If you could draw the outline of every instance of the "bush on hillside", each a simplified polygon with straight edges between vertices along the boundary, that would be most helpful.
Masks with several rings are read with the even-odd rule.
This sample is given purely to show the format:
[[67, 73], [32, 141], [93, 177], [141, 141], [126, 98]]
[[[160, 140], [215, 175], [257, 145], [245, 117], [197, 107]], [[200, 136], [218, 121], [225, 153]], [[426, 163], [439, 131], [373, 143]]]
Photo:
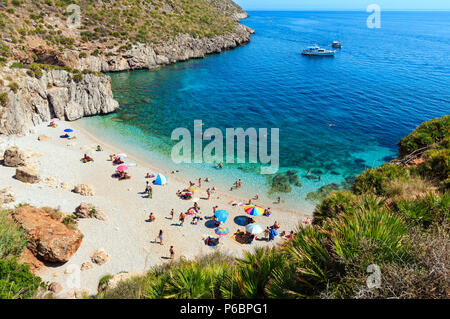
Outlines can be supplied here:
[[400, 140], [398, 144], [399, 148], [400, 155], [403, 156], [407, 155], [417, 150], [431, 145], [442, 141], [444, 137], [449, 135], [450, 129], [450, 115], [446, 115], [440, 118], [430, 120], [423, 123], [407, 136]]
[[372, 193], [381, 196], [386, 195], [388, 184], [390, 181], [397, 180], [408, 180], [410, 177], [410, 173], [408, 169], [400, 165], [392, 164], [393, 163], [388, 163], [376, 168], [370, 169], [365, 171], [361, 174], [356, 177], [355, 182], [352, 189], [355, 194]]
[[0, 210], [0, 259], [7, 259], [20, 256], [27, 243], [26, 235], [24, 230], [10, 219], [8, 210]]
[[19, 264], [13, 260], [0, 260], [0, 299], [21, 299], [32, 298], [40, 286], [44, 286], [40, 278], [31, 273], [28, 266]]

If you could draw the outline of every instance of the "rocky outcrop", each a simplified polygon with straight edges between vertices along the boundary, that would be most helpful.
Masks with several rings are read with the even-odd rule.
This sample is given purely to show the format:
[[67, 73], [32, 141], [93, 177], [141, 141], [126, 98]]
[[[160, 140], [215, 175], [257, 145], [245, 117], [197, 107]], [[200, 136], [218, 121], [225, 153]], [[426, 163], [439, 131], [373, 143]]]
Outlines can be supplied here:
[[107, 218], [106, 214], [98, 207], [92, 204], [85, 203], [81, 203], [80, 205], [75, 208], [75, 212], [74, 214], [79, 218], [94, 218], [105, 221]]
[[80, 269], [81, 271], [85, 271], [93, 268], [93, 264], [90, 262], [84, 262], [81, 267]]
[[66, 262], [70, 259], [80, 246], [82, 241], [82, 234], [77, 230], [70, 229], [62, 223], [51, 218], [44, 210], [31, 206], [21, 206], [14, 211], [12, 215], [13, 219], [26, 231], [28, 242], [27, 247], [35, 256], [42, 260], [50, 262]]
[[238, 22], [243, 19], [245, 19], [249, 17], [248, 13], [246, 12], [238, 5], [231, 0], [205, 0], [210, 3], [221, 13], [231, 18], [235, 21]]
[[40, 179], [40, 174], [34, 169], [30, 167], [20, 167], [16, 169], [16, 171], [15, 178], [25, 183], [35, 184], [40, 182], [41, 178]]
[[167, 43], [157, 45], [153, 44], [136, 44], [131, 49], [124, 51], [120, 51], [116, 48], [106, 49], [103, 55], [79, 58], [79, 52], [74, 50], [70, 51], [65, 51], [62, 58], [65, 64], [77, 69], [87, 69], [100, 72], [112, 72], [142, 69], [153, 69], [157, 67], [195, 58], [204, 58], [207, 54], [218, 53], [246, 44], [250, 41], [250, 35], [255, 32], [251, 28], [239, 24], [231, 33], [210, 38], [195, 38], [186, 34], [182, 34]]
[[77, 193], [84, 196], [92, 196], [94, 195], [94, 191], [92, 187], [86, 184], [76, 184], [73, 190], [74, 193]]
[[87, 116], [114, 112], [119, 107], [118, 102], [113, 99], [109, 77], [92, 74], [81, 74], [75, 75], [64, 70], [54, 70], [48, 71], [42, 70], [42, 77], [38, 78], [28, 75], [24, 69], [16, 69], [2, 68], [0, 72], [0, 78], [12, 78], [17, 85], [14, 89], [3, 87], [8, 97], [6, 105], [0, 107], [0, 133], [7, 134], [25, 134], [29, 132], [30, 128], [43, 122], [47, 122], [54, 117], [72, 121]]
[[17, 147], [15, 146], [11, 146], [5, 150], [3, 159], [4, 159], [3, 165], [11, 167], [25, 166], [26, 164], [26, 159], [27, 157], [25, 153]]
[[62, 291], [63, 289], [63, 287], [57, 282], [53, 282], [49, 284], [48, 289], [50, 291], [54, 293], [58, 293]]
[[109, 256], [103, 249], [99, 249], [101, 250], [94, 251], [90, 256], [92, 262], [98, 265], [102, 265], [108, 261], [109, 257]]

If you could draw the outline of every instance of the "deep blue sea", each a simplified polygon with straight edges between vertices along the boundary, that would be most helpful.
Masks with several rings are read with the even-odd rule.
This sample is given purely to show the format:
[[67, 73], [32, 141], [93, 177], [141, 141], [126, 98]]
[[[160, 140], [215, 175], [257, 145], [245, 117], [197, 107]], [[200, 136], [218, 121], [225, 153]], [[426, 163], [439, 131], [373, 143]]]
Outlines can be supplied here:
[[[397, 155], [397, 142], [423, 121], [450, 113], [450, 12], [381, 12], [381, 29], [370, 29], [365, 25], [369, 12], [249, 12], [251, 17], [241, 22], [256, 30], [249, 44], [223, 53], [165, 67], [152, 71], [137, 71], [111, 74], [114, 95], [122, 107], [114, 114], [83, 119], [81, 123], [100, 136], [169, 169], [180, 169], [190, 180], [199, 176], [199, 169], [225, 187], [229, 187], [238, 178], [242, 178], [247, 194], [267, 194], [267, 177], [262, 175], [251, 165], [225, 165], [224, 170], [217, 170], [210, 164], [179, 166], [172, 163], [169, 156], [171, 147], [175, 142], [170, 140], [171, 131], [178, 127], [185, 127], [193, 131], [195, 119], [204, 121], [204, 128], [217, 127], [225, 132], [225, 128], [280, 128], [280, 171], [296, 169], [303, 187], [294, 187], [290, 194], [281, 194], [286, 204], [296, 209], [312, 209], [314, 203], [305, 200], [306, 194], [332, 182], [339, 184], [358, 174], [366, 168], [380, 165]], [[301, 49], [316, 44], [329, 49], [333, 40], [342, 41], [343, 47], [331, 58], [306, 57], [301, 55]], [[313, 176], [321, 176], [321, 180], [305, 178], [307, 170], [311, 170]], [[276, 198], [279, 194], [271, 194], [270, 199]]]

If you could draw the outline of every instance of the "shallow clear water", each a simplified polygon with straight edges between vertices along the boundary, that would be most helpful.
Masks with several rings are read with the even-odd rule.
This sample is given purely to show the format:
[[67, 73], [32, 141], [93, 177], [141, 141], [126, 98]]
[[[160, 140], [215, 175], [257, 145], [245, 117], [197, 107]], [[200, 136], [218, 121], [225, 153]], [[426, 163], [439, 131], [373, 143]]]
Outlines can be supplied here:
[[[204, 128], [216, 127], [224, 131], [230, 127], [280, 128], [280, 162], [282, 171], [292, 168], [298, 171], [302, 187], [294, 187], [290, 194], [282, 196], [287, 205], [300, 209], [311, 209], [313, 204], [305, 201], [306, 194], [332, 182], [339, 183], [369, 167], [378, 166], [396, 156], [396, 142], [424, 121], [450, 112], [450, 12], [382, 12], [382, 29], [370, 29], [366, 27], [367, 13], [351, 12], [250, 12], [250, 18], [241, 22], [256, 30], [251, 42], [245, 46], [203, 59], [184, 62], [151, 71], [139, 71], [111, 74], [114, 95], [122, 107], [117, 113], [106, 116], [82, 119], [81, 123], [94, 132], [172, 170], [178, 167], [168, 159], [174, 141], [169, 140], [172, 130], [178, 127], [187, 127], [192, 133], [195, 119], [203, 120]], [[210, 163], [182, 166], [187, 177], [194, 179], [193, 170], [199, 169], [206, 170], [202, 175], [213, 176], [228, 187], [238, 178], [242, 178], [247, 193], [267, 193], [267, 179], [252, 166], [230, 165], [221, 170], [214, 169]], [[328, 48], [334, 39], [344, 43], [334, 58], [301, 57], [301, 49], [314, 44]], [[308, 168], [322, 180], [305, 179]]]

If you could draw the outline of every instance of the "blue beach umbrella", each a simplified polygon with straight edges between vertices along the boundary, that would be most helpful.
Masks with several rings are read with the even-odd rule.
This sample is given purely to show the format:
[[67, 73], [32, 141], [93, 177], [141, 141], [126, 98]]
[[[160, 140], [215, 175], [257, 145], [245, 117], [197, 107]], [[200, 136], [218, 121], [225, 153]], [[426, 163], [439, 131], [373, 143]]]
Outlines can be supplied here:
[[167, 184], [167, 177], [161, 174], [158, 174], [154, 182], [155, 185], [163, 185]]
[[215, 212], [214, 216], [218, 218], [216, 219], [220, 222], [225, 222], [227, 219], [229, 215], [229, 213], [227, 211], [223, 210], [219, 210]]
[[71, 133], [69, 132], [73, 132], [73, 129], [67, 128], [69, 129], [65, 129], [64, 132]]

